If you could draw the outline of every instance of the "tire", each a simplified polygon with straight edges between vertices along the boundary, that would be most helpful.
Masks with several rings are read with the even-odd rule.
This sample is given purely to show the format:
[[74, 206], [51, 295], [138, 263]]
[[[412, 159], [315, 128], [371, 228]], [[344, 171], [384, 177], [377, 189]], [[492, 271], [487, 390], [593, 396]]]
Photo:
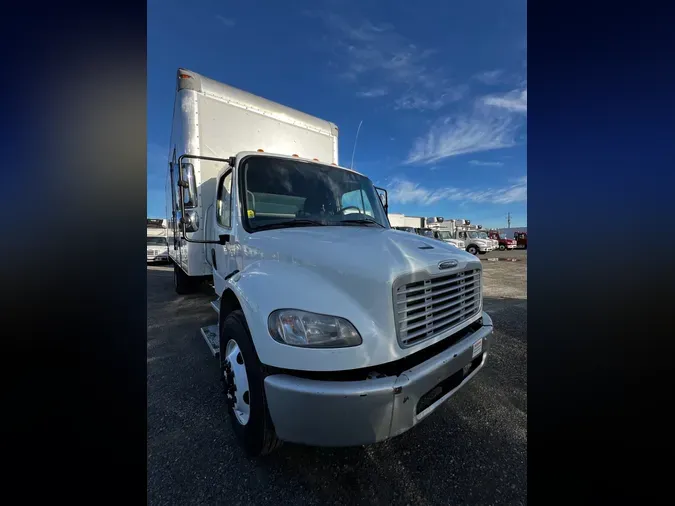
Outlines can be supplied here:
[[[281, 446], [282, 442], [278, 439], [268, 410], [264, 387], [265, 371], [257, 356], [243, 312], [236, 309], [227, 316], [220, 326], [220, 372], [224, 385], [228, 413], [234, 432], [247, 454], [254, 457], [268, 455]], [[247, 404], [249, 410], [244, 424], [242, 420], [243, 414], [235, 408], [239, 403]], [[244, 385], [248, 386], [248, 397], [245, 392], [241, 392], [231, 389], [234, 384]], [[241, 381], [241, 377], [235, 378], [237, 370], [241, 371], [243, 365], [246, 375], [246, 382]], [[229, 357], [237, 362], [238, 367], [228, 358], [228, 346], [234, 350]]]
[[472, 245], [471, 245], [467, 247], [466, 251], [473, 255], [477, 255], [479, 250], [478, 249], [476, 246]]
[[500, 251], [504, 251], [506, 250], [506, 246], [502, 244], [500, 246], [499, 244], [499, 249]]
[[192, 293], [195, 289], [196, 284], [194, 280], [189, 277], [180, 267], [178, 264], [174, 263], [174, 286], [176, 293], [182, 295]]

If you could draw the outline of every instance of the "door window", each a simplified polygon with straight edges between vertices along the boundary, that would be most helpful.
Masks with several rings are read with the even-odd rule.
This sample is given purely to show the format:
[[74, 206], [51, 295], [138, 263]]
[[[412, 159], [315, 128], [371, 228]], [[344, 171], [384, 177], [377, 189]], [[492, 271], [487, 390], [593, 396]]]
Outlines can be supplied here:
[[231, 198], [232, 176], [232, 172], [231, 170], [222, 176], [219, 182], [216, 205], [216, 216], [218, 224], [226, 228], [231, 228]]

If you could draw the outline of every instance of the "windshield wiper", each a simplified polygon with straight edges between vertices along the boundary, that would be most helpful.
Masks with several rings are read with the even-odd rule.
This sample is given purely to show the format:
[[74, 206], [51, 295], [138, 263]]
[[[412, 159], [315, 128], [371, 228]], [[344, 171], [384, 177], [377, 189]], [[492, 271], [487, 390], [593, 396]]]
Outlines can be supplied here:
[[340, 220], [340, 223], [347, 223], [368, 224], [374, 224], [379, 226], [383, 228], [387, 228], [386, 227], [375, 220], [371, 219], [349, 219], [345, 220]]
[[315, 220], [307, 219], [297, 219], [295, 220], [276, 223], [267, 224], [255, 227], [255, 231], [276, 229], [283, 228], [289, 228], [307, 226], [326, 226], [323, 222]]

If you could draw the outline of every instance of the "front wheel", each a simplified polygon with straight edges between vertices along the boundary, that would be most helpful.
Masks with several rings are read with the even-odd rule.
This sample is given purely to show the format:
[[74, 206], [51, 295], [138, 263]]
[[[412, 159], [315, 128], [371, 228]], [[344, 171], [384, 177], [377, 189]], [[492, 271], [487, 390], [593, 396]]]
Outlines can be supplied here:
[[506, 250], [506, 246], [502, 244], [502, 245], [499, 246], [499, 250], [501, 251], [505, 251]]
[[282, 442], [277, 438], [267, 405], [264, 388], [265, 373], [256, 353], [245, 318], [241, 310], [235, 310], [227, 316], [221, 324], [220, 335], [220, 370], [225, 389], [227, 408], [233, 429], [239, 441], [249, 455], [254, 456], [268, 455], [280, 446]]
[[479, 250], [478, 249], [476, 246], [472, 245], [471, 245], [465, 250], [468, 252], [473, 255], [477, 255]]

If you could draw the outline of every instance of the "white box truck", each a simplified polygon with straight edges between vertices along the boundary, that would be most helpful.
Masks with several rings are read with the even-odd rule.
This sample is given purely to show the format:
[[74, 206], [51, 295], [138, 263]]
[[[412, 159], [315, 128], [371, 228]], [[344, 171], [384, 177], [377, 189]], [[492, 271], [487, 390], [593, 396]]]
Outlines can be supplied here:
[[166, 220], [154, 218], [148, 218], [146, 223], [147, 233], [147, 263], [156, 263], [160, 262], [164, 263], [169, 261], [169, 256], [167, 239]]
[[453, 220], [447, 221], [442, 217], [428, 217], [426, 220], [426, 226], [432, 230], [434, 238], [445, 242], [463, 250], [467, 247], [464, 241], [455, 238], [455, 229]]
[[362, 174], [337, 165], [337, 126], [182, 69], [178, 73], [167, 182], [167, 214], [171, 227], [176, 290], [182, 294], [195, 287], [195, 280], [212, 279], [217, 298], [212, 302], [219, 322], [201, 330], [213, 354], [218, 357], [228, 411], [235, 434], [249, 455], [268, 454], [284, 441], [323, 446], [348, 446], [374, 443], [404, 433], [436, 410], [484, 366], [492, 339], [492, 320], [482, 309], [482, 265], [475, 257], [436, 240], [392, 230], [387, 219], [387, 193]]

